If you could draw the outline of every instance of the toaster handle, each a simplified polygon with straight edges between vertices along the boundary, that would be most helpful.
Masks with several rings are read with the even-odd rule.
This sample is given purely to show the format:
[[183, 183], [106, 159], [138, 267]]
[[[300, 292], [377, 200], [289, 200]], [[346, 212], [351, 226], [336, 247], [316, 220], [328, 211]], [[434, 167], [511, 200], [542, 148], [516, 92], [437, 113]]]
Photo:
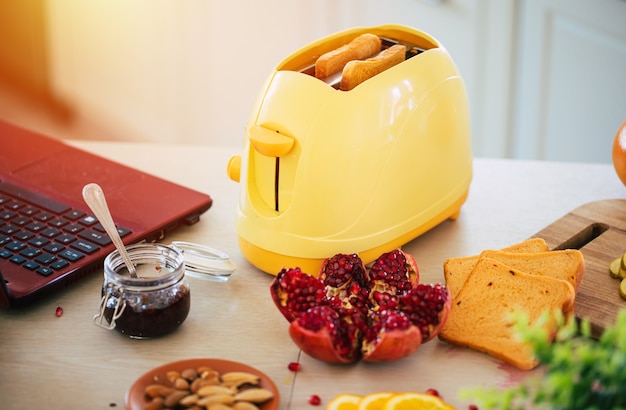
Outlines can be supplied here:
[[280, 157], [289, 153], [293, 148], [295, 140], [291, 137], [258, 125], [254, 125], [249, 130], [249, 141], [256, 151], [268, 157]]

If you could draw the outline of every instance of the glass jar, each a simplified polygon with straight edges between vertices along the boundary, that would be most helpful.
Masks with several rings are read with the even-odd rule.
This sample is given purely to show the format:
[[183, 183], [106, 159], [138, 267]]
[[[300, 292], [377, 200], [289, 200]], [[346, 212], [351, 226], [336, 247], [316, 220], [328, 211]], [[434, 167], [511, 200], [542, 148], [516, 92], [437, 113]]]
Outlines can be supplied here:
[[115, 329], [132, 338], [148, 338], [164, 335], [177, 329], [185, 320], [190, 310], [190, 290], [185, 273], [185, 262], [183, 253], [178, 247], [160, 244], [147, 243], [126, 246], [127, 252], [136, 269], [137, 277], [131, 277], [120, 254], [117, 250], [108, 255], [104, 262], [104, 278], [99, 314], [94, 317], [94, 323], [108, 329]]

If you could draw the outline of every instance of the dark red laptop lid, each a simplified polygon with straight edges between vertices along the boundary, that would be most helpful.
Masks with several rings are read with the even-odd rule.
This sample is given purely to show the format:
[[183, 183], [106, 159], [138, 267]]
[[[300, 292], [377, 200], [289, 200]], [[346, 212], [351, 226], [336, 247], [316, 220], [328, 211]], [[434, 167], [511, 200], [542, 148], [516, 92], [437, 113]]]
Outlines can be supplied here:
[[[111, 213], [116, 223], [130, 229], [132, 233], [123, 239], [126, 244], [146, 240], [152, 241], [160, 240], [170, 231], [182, 224], [191, 224], [197, 222], [201, 214], [207, 211], [212, 205], [212, 199], [208, 194], [197, 191], [70, 146], [60, 141], [0, 121], [0, 182], [13, 184], [27, 189], [38, 195], [42, 195], [89, 213], [89, 209], [82, 199], [82, 187], [91, 182], [99, 184], [105, 192]], [[56, 272], [52, 276], [25, 275], [9, 262], [0, 259], [0, 270], [9, 293], [9, 299], [27, 298], [33, 293], [38, 293], [53, 283], [66, 281], [74, 272]], [[91, 270], [113, 249], [113, 245], [84, 260]], [[79, 266], [78, 271], [85, 270]]]

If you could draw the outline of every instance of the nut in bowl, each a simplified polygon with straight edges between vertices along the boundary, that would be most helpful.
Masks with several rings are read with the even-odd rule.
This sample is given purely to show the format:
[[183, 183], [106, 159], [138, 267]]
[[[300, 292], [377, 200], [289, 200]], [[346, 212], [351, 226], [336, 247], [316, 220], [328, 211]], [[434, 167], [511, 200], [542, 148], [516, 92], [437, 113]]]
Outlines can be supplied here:
[[245, 410], [257, 409], [266, 410], [274, 410], [278, 408], [279, 400], [279, 393], [275, 384], [268, 376], [256, 369], [242, 363], [218, 359], [189, 359], [163, 365], [144, 374], [133, 384], [126, 394], [124, 407], [128, 410], [151, 409], [164, 409], [207, 408]]

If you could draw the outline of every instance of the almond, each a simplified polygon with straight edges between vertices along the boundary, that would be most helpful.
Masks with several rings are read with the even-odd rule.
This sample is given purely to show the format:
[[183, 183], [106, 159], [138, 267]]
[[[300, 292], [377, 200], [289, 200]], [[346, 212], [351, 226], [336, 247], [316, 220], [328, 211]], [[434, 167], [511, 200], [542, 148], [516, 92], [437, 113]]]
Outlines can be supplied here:
[[147, 396], [152, 398], [161, 396], [161, 391], [164, 386], [157, 384], [153, 384], [146, 386], [146, 387], [144, 391]]
[[219, 403], [218, 403], [210, 406], [210, 410], [231, 410], [234, 408], [230, 406], [225, 404]]
[[144, 408], [144, 410], [160, 410], [163, 406], [164, 399], [161, 397], [154, 397]]
[[255, 403], [261, 403], [273, 398], [273, 393], [267, 389], [261, 388], [249, 388], [251, 389], [246, 389], [238, 393], [234, 396], [236, 401], [245, 401]]
[[180, 375], [183, 378], [189, 381], [191, 381], [195, 380], [198, 376], [198, 374], [196, 370], [192, 368], [188, 368], [188, 369], [183, 370]]
[[232, 404], [235, 400], [233, 394], [221, 393], [215, 394], [200, 398], [196, 403], [197, 405], [204, 406], [212, 408], [213, 405], [220, 404]]
[[240, 401], [233, 404], [232, 407], [233, 410], [259, 410], [259, 407], [252, 403], [247, 401]]
[[160, 390], [159, 389], [159, 394], [161, 397], [165, 397], [175, 391], [175, 389], [171, 387], [166, 386], [162, 386]]
[[184, 397], [180, 400], [178, 404], [187, 407], [189, 407], [195, 404], [196, 404], [199, 399], [199, 396], [195, 394], [191, 394]]
[[166, 373], [166, 377], [172, 382], [173, 382], [178, 378], [180, 377], [180, 373], [174, 370], [172, 370], [167, 372]]
[[189, 389], [189, 382], [184, 378], [180, 377], [176, 379], [174, 383], [174, 387], [179, 390], [185, 390]]
[[259, 376], [251, 373], [243, 372], [230, 372], [222, 374], [221, 379], [223, 384], [230, 387], [238, 387], [245, 384], [253, 384], [255, 385], [259, 383]]
[[188, 395], [189, 395], [189, 391], [179, 390], [175, 390], [166, 397], [163, 403], [165, 407], [171, 408], [177, 406], [181, 399], [182, 399]]
[[219, 394], [226, 394], [233, 395], [235, 392], [230, 388], [225, 386], [217, 385], [208, 385], [202, 387], [196, 392], [200, 397], [204, 397]]

